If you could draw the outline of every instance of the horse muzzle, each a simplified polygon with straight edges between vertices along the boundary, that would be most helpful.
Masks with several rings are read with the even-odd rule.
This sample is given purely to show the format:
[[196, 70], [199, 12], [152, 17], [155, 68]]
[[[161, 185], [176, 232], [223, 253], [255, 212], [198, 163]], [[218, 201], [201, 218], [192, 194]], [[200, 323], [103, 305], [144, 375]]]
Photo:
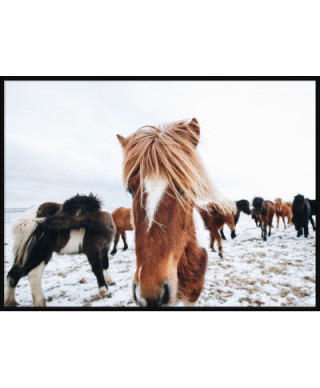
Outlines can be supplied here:
[[134, 278], [133, 285], [133, 298], [137, 305], [141, 307], [162, 307], [170, 305], [171, 303], [172, 288], [170, 283], [168, 279], [165, 279], [160, 287], [157, 286], [152, 290], [146, 293], [141, 285], [136, 283]]

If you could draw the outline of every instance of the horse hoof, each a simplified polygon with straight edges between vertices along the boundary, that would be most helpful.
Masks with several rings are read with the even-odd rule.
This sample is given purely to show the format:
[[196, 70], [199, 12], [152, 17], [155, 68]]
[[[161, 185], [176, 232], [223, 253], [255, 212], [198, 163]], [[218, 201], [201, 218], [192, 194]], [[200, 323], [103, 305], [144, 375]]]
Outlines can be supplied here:
[[4, 307], [18, 307], [19, 305], [20, 304], [15, 301], [9, 301], [4, 303]]
[[223, 254], [221, 253], [219, 253], [219, 257], [222, 258], [223, 258]]
[[109, 293], [108, 289], [105, 287], [101, 287], [100, 286], [99, 291], [101, 297], [108, 297]]
[[113, 281], [113, 282], [107, 284], [110, 286], [115, 286], [116, 284], [117, 283]]
[[116, 250], [112, 250], [110, 253], [111, 256], [112, 254], [112, 256], [116, 254], [114, 253], [118, 252]]
[[107, 298], [112, 298], [112, 294], [110, 293], [108, 293]]
[[124, 251], [128, 249], [128, 246], [127, 246], [123, 248], [123, 252]]

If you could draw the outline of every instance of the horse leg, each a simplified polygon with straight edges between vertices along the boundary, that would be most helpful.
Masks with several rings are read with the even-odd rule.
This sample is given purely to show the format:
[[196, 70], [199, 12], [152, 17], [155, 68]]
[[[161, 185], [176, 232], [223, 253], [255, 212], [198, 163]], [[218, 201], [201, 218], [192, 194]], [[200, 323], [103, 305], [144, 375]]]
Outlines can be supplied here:
[[272, 222], [271, 220], [268, 224], [269, 226], [269, 231], [268, 236], [271, 236], [271, 232]]
[[102, 297], [111, 297], [110, 293], [109, 295], [108, 287], [105, 280], [103, 272], [102, 260], [98, 252], [91, 252], [87, 254], [88, 259], [91, 265], [93, 273], [95, 274], [98, 284], [99, 292]]
[[114, 243], [113, 248], [110, 254], [112, 255], [116, 255], [115, 254], [117, 251], [117, 245], [119, 240], [120, 234], [117, 230], [114, 240]]
[[282, 217], [284, 225], [284, 229], [286, 229], [286, 227], [285, 216], [283, 215]]
[[316, 229], [313, 218], [312, 219], [312, 215], [310, 215], [309, 219], [311, 224], [313, 228], [313, 231], [317, 230]]
[[4, 304], [5, 307], [14, 306], [18, 305], [15, 299], [15, 295], [16, 287], [19, 281], [22, 276], [15, 265], [13, 265], [7, 276], [7, 290], [5, 299]]
[[267, 223], [263, 222], [263, 223], [261, 222], [263, 241], [267, 241]]
[[309, 220], [305, 223], [304, 228], [304, 237], [307, 238], [309, 234], [308, 227], [308, 222]]
[[125, 230], [122, 234], [121, 232], [121, 236], [124, 244], [123, 252], [124, 251], [128, 249], [128, 246], [126, 238], [126, 233]]
[[210, 247], [213, 252], [215, 252], [214, 245], [214, 241], [215, 241], [213, 232], [211, 230], [210, 233]]
[[226, 240], [226, 236], [225, 238], [223, 227], [220, 231], [221, 236], [223, 240]]
[[32, 292], [33, 304], [34, 307], [43, 307], [46, 305], [45, 302], [45, 297], [44, 297], [41, 285], [41, 281], [42, 277], [45, 267], [45, 263], [43, 260], [39, 265], [31, 270], [28, 274], [28, 278]]
[[222, 239], [220, 233], [216, 230], [214, 230], [213, 235], [213, 237], [217, 240], [218, 246], [219, 255], [222, 259], [223, 256], [222, 251]]
[[281, 218], [277, 215], [276, 214], [277, 220], [277, 224], [276, 228], [280, 227], [279, 226], [279, 218]]
[[302, 227], [299, 226], [298, 229], [297, 237], [300, 237], [302, 234]]
[[103, 252], [102, 261], [103, 273], [105, 281], [107, 285], [115, 285], [116, 283], [112, 280], [111, 275], [110, 275], [108, 270], [109, 266], [108, 253], [108, 249], [110, 248], [108, 248]]

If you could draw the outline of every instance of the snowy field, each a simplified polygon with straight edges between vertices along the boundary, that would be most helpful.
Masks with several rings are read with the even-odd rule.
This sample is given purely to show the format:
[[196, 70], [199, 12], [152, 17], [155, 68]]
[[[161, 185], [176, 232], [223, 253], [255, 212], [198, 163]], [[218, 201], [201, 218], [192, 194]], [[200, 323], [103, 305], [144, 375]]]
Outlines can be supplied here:
[[[236, 229], [237, 237], [232, 241], [228, 227], [223, 228], [227, 239], [223, 244], [224, 257], [220, 259], [217, 252], [209, 252], [209, 258], [204, 289], [196, 306], [226, 306], [230, 307], [263, 306], [315, 306], [315, 268], [316, 248], [315, 233], [309, 223], [309, 238], [297, 237], [293, 225], [285, 230], [281, 219], [279, 229], [272, 228], [272, 233], [267, 242], [262, 242], [260, 228], [256, 227], [251, 217], [242, 213]], [[118, 306], [116, 307], [136, 306], [132, 298], [132, 280], [135, 268], [134, 233], [129, 231], [127, 235], [129, 249], [123, 252], [121, 238], [118, 245], [118, 251], [114, 257], [110, 256], [110, 264], [109, 271], [116, 285], [109, 288], [112, 293], [112, 298], [100, 298], [96, 280], [85, 255], [60, 255], [54, 254], [47, 266], [42, 279], [42, 284], [48, 307], [88, 306], [97, 307]], [[12, 221], [22, 214], [17, 211], [5, 211], [5, 277], [13, 262], [13, 239], [11, 229]], [[32, 306], [31, 290], [27, 278], [22, 278], [19, 283], [16, 292], [16, 299], [20, 306]], [[277, 226], [275, 217], [272, 225]]]

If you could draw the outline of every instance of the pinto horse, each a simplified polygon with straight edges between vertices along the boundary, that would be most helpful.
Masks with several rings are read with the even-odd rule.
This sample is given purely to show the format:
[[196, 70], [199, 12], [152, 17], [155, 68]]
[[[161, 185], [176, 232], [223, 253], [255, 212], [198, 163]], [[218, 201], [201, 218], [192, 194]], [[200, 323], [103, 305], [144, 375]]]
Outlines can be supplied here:
[[219, 230], [223, 227], [224, 224], [227, 224], [231, 230], [231, 236], [232, 238], [236, 237], [235, 230], [235, 221], [236, 207], [234, 203], [230, 201], [230, 210], [228, 213], [220, 211], [222, 210], [212, 202], [206, 205], [206, 208], [197, 207], [204, 222], [206, 227], [210, 232], [210, 247], [213, 252], [215, 252], [214, 245], [215, 240], [217, 240], [218, 246], [219, 255], [222, 259], [223, 255], [222, 248], [222, 235], [219, 234]]
[[304, 237], [308, 237], [309, 233], [308, 225], [309, 219], [313, 227], [313, 230], [315, 230], [314, 222], [312, 218], [312, 214], [310, 202], [308, 198], [304, 198], [304, 196], [298, 193], [294, 198], [292, 205], [292, 222], [294, 223], [297, 233], [297, 237], [300, 237], [304, 233]]
[[289, 202], [282, 202], [282, 198], [276, 198], [274, 201], [275, 210], [275, 214], [277, 218], [277, 229], [279, 226], [279, 222], [280, 216], [282, 219], [284, 224], [284, 228], [286, 229], [286, 225], [285, 218], [287, 218], [287, 222], [288, 226], [291, 221], [292, 213], [292, 204]]
[[271, 233], [272, 222], [274, 214], [274, 206], [273, 202], [266, 200], [265, 200], [261, 197], [255, 197], [252, 202], [256, 218], [260, 221], [261, 227], [261, 235], [263, 240], [267, 242], [267, 226], [269, 226], [269, 230], [268, 237], [269, 235], [270, 237]]
[[117, 246], [119, 239], [120, 235], [121, 235], [124, 245], [123, 251], [124, 249], [124, 251], [129, 248], [128, 247], [126, 236], [126, 230], [132, 230], [134, 229], [132, 224], [131, 217], [131, 210], [132, 209], [128, 208], [121, 207], [116, 209], [111, 213], [114, 223], [116, 227], [116, 235], [115, 235], [113, 248], [110, 254], [114, 256], [117, 251]]
[[61, 254], [85, 253], [97, 279], [100, 295], [110, 297], [108, 286], [115, 284], [112, 280], [108, 271], [109, 264], [108, 257], [108, 252], [115, 233], [115, 227], [110, 214], [101, 210], [101, 202], [91, 193], [89, 196], [77, 195], [62, 203], [46, 202], [29, 210], [17, 222], [14, 227], [14, 234], [15, 240], [14, 249], [15, 261], [7, 276], [7, 294], [5, 300], [5, 306], [16, 306], [15, 295], [15, 289], [20, 279], [27, 275], [31, 287], [34, 306], [45, 306], [45, 299], [41, 286], [41, 279], [46, 265], [52, 257], [53, 252]]
[[[234, 227], [235, 227], [239, 220], [241, 211], [248, 215], [252, 214], [251, 213], [249, 202], [248, 200], [243, 199], [235, 202], [236, 206], [236, 212], [234, 216]], [[226, 238], [224, 234], [223, 227], [222, 228], [220, 231], [220, 232], [222, 239], [226, 240]], [[236, 237], [235, 230], [232, 230], [230, 227], [231, 231], [231, 237], [232, 239]]]
[[194, 305], [198, 299], [203, 288], [208, 256], [205, 246], [205, 241], [200, 242], [201, 230], [205, 232], [203, 221], [195, 206], [196, 201], [204, 201], [209, 198], [219, 204], [216, 191], [210, 181], [196, 150], [200, 134], [200, 126], [195, 118], [191, 122], [183, 121], [172, 123], [160, 128], [152, 126], [142, 127], [128, 137], [117, 135], [124, 152], [123, 179], [126, 188], [133, 198], [133, 219], [135, 230], [136, 269], [133, 281], [133, 297], [137, 305], [145, 307], [169, 306], [180, 301], [187, 305]]

